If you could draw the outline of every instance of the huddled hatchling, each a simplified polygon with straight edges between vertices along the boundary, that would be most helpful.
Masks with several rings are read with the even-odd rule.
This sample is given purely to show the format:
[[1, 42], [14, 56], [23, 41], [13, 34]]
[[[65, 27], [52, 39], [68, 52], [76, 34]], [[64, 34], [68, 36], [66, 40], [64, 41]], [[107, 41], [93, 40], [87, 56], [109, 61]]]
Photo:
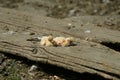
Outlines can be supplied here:
[[74, 38], [72, 37], [66, 37], [68, 38], [64, 37], [55, 37], [54, 39], [54, 37], [50, 35], [51, 36], [45, 36], [41, 37], [40, 44], [40, 45], [45, 46], [60, 46], [64, 47], [69, 46], [74, 42]]

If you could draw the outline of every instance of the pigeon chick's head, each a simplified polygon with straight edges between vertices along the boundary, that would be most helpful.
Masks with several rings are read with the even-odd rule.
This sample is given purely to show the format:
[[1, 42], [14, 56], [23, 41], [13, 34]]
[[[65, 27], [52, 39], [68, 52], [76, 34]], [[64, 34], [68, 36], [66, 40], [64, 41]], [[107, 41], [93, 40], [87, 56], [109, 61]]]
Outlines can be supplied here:
[[53, 40], [53, 36], [49, 35], [48, 38], [49, 41], [52, 41]]
[[74, 39], [73, 37], [70, 37], [66, 38], [67, 41], [71, 43], [72, 41], [73, 43]]

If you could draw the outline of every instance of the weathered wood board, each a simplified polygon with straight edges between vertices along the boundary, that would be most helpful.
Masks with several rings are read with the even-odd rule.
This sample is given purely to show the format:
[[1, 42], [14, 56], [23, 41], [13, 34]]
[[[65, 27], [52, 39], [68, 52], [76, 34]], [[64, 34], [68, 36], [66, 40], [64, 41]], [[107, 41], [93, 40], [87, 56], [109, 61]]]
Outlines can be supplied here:
[[[62, 67], [71, 70], [82, 73], [86, 72], [100, 75], [107, 78], [111, 78], [116, 79], [114, 80], [120, 79], [120, 52], [118, 52], [102, 45], [96, 42], [103, 41], [117, 42], [120, 43], [120, 32], [118, 31], [114, 31], [109, 29], [97, 27], [91, 23], [90, 23], [85, 27], [81, 27], [79, 21], [75, 22], [72, 22], [72, 18], [71, 20], [66, 19], [62, 20], [58, 20], [46, 17], [42, 17], [37, 15], [27, 14], [29, 13], [20, 12], [12, 10], [0, 8], [0, 35], [0, 52], [2, 52], [19, 56], [24, 57], [31, 60], [54, 65]], [[54, 36], [71, 36], [75, 37], [75, 46], [65, 47], [49, 47], [41, 46], [40, 47], [39, 42], [33, 41], [27, 41], [27, 39], [33, 38], [38, 36], [47, 35], [48, 35], [51, 34]], [[72, 23], [72, 25], [77, 26], [79, 26], [78, 27], [74, 29], [68, 30], [69, 25], [67, 24]], [[89, 29], [93, 32], [92, 33], [87, 35], [83, 32], [86, 30], [90, 30]], [[87, 37], [89, 37], [93, 39], [92, 41], [87, 41], [83, 39]], [[35, 33], [35, 35], [30, 35], [31, 33]]]

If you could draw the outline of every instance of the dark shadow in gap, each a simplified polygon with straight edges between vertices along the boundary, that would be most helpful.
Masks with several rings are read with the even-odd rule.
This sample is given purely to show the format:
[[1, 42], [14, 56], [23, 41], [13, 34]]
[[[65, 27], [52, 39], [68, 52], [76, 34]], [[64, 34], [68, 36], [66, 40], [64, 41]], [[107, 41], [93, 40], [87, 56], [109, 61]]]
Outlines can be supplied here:
[[101, 42], [101, 44], [114, 50], [120, 52], [120, 43], [116, 42], [115, 43], [111, 42]]

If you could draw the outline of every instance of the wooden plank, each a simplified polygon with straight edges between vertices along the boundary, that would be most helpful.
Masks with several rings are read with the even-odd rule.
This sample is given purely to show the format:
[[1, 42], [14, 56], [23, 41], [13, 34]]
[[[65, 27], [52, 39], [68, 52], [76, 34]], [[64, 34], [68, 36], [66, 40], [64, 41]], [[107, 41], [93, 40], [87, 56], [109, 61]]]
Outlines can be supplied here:
[[[28, 13], [26, 12], [22, 12], [8, 9], [0, 8], [0, 12], [1, 19], [0, 17], [0, 22], [5, 23], [12, 26], [21, 27], [28, 27], [33, 31], [39, 34], [41, 31], [44, 34], [52, 34], [58, 36], [63, 36], [61, 35], [68, 36], [73, 36], [78, 38], [87, 39], [85, 38], [90, 38], [93, 40], [91, 41], [102, 42], [111, 42], [116, 43], [116, 42], [120, 43], [120, 31], [117, 31], [109, 29], [102, 27], [97, 27], [97, 25], [93, 23], [99, 23], [101, 24], [105, 22], [107, 18], [111, 18], [116, 19], [113, 21], [120, 22], [119, 17], [120, 19], [120, 16], [102, 16], [104, 17], [98, 16], [97, 17], [95, 16], [92, 17], [88, 16], [86, 18], [86, 16], [75, 18], [66, 19], [62, 20], [52, 19], [54, 18], [45, 17], [33, 14]], [[86, 30], [90, 30], [92, 32], [89, 34], [85, 33]], [[69, 29], [69, 27], [72, 27], [73, 25], [73, 28]], [[72, 26], [67, 25], [69, 24], [72, 24]]]
[[[120, 52], [115, 51], [98, 43], [94, 42], [95, 40], [100, 41], [98, 40], [104, 41], [119, 42], [120, 40], [120, 32], [107, 29], [104, 28], [95, 28], [95, 26], [91, 26], [90, 29], [92, 30], [92, 34], [88, 35], [93, 37], [95, 36], [97, 37], [93, 41], [89, 41], [83, 40], [86, 36], [84, 32], [87, 29], [89, 29], [89, 27], [82, 27], [75, 28], [76, 32], [72, 33], [73, 30], [69, 30], [65, 27], [68, 27], [68, 23], [72, 23], [72, 25], [75, 24], [76, 26], [80, 23], [79, 22], [73, 23], [68, 20], [58, 20], [50, 18], [38, 16], [35, 16], [31, 14], [16, 11], [7, 9], [4, 9], [0, 8], [1, 13], [0, 14], [0, 29], [1, 27], [0, 34], [0, 52], [2, 52], [19, 56], [24, 57], [28, 59], [54, 65], [58, 66], [81, 73], [86, 72], [100, 75], [107, 78], [111, 78], [116, 79], [114, 80], [120, 79], [120, 63], [119, 65], [120, 59]], [[39, 42], [31, 42], [26, 40], [37, 36], [45, 35], [46, 34], [53, 34], [53, 36], [71, 36], [75, 37], [75, 41], [76, 45], [75, 46], [65, 47], [49, 47], [41, 46], [40, 47]], [[104, 33], [107, 33], [105, 34], [100, 34], [96, 36], [98, 31], [99, 34], [99, 29]], [[31, 35], [26, 32], [32, 33], [30, 32], [35, 33], [35, 35]], [[9, 33], [9, 31], [13, 31], [15, 33]], [[81, 29], [81, 33], [79, 30], [77, 32], [77, 29]], [[79, 32], [84, 35], [79, 35]], [[6, 29], [6, 25], [7, 27], [8, 31]], [[92, 22], [91, 25], [93, 25]]]

